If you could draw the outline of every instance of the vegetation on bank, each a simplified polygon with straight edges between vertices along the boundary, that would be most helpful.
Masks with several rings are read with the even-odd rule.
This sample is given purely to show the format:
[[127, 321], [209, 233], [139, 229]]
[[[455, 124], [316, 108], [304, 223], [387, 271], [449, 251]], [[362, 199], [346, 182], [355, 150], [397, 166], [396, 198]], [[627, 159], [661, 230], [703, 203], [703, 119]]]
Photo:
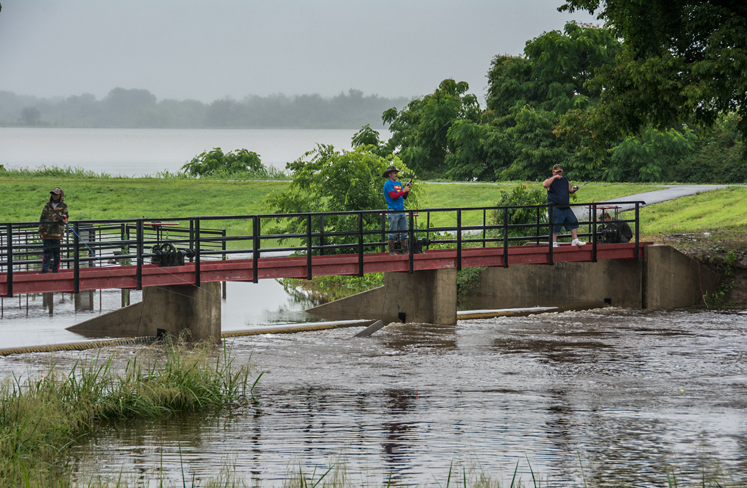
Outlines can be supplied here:
[[215, 355], [211, 346], [190, 349], [168, 343], [144, 350], [127, 362], [122, 371], [114, 370], [114, 357], [77, 362], [69, 373], [64, 373], [53, 363], [45, 374], [37, 377], [6, 379], [0, 386], [0, 487], [71, 486], [71, 466], [67, 464], [66, 447], [104, 422], [129, 419], [162, 417], [176, 413], [220, 408], [246, 398], [253, 386], [249, 384], [249, 368], [245, 365], [237, 366], [227, 350]]

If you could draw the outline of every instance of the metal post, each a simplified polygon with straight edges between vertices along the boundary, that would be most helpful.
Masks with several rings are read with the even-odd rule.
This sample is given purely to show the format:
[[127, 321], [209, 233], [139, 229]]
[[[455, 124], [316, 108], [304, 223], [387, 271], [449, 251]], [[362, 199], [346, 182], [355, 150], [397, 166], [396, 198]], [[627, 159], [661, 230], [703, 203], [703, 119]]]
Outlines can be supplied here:
[[639, 259], [639, 202], [635, 202], [635, 246], [634, 255], [635, 259]]
[[457, 271], [461, 271], [462, 264], [461, 253], [462, 250], [461, 247], [462, 234], [461, 229], [461, 209], [457, 209], [457, 264], [456, 262], [457, 267]]
[[483, 246], [481, 247], [485, 248], [486, 246], [486, 209], [483, 209], [483, 243], [482, 241]]
[[[194, 240], [194, 223], [191, 219], [190, 221], [189, 238], [189, 248], [191, 249], [195, 249]], [[195, 258], [191, 257], [189, 259], [192, 263], [194, 259]]]
[[7, 295], [5, 296], [12, 297], [13, 295], [13, 253], [12, 230], [12, 223], [6, 224], [7, 242]]
[[503, 267], [507, 269], [509, 265], [508, 260], [508, 208], [504, 206], [503, 217]]
[[364, 276], [364, 254], [363, 237], [364, 239], [363, 230], [363, 214], [361, 211], [358, 215], [358, 276], [360, 277]]
[[[382, 243], [386, 243], [387, 242], [387, 238], [385, 230], [386, 226], [386, 222], [387, 214], [382, 212], [381, 217], [382, 224], [381, 231], [381, 237]], [[385, 244], [382, 244], [381, 248], [381, 252], [386, 252]]]
[[201, 242], [200, 223], [200, 219], [196, 218], [194, 221], [195, 245], [195, 286], [200, 288], [201, 284]]
[[253, 277], [252, 279], [253, 283], [258, 283], [258, 262], [260, 251], [260, 221], [258, 216], [253, 216], [253, 247], [252, 251], [253, 267]]
[[222, 260], [227, 260], [227, 256], [225, 252], [227, 248], [227, 244], [226, 239], [227, 233], [226, 229], [222, 229], [221, 231], [222, 239], [223, 237], [222, 244], [222, 249], [224, 252], [224, 254], [222, 254]]
[[592, 219], [592, 262], [597, 262], [597, 231], [596, 233], [597, 225], [597, 210], [596, 203], [592, 203], [592, 210], [593, 214]]
[[307, 214], [306, 222], [307, 232], [307, 237], [306, 235], [307, 243], [307, 248], [306, 252], [307, 256], [307, 280], [311, 280], [313, 276], [312, 267], [312, 232], [311, 223], [312, 221], [311, 214]]
[[80, 233], [79, 223], [77, 221], [73, 223], [73, 227], [76, 235], [73, 240], [73, 250], [74, 272], [74, 288], [73, 293], [77, 295], [80, 291], [79, 281], [80, 277], [80, 261], [79, 257], [80, 249], [79, 237]]
[[319, 254], [320, 256], [324, 255], [324, 247], [325, 243], [324, 236], [324, 215], [320, 216], [320, 245]]
[[144, 236], [143, 219], [137, 219], [136, 244], [136, 290], [142, 290], [142, 277], [143, 255], [143, 242]]
[[548, 265], [554, 265], [553, 252], [553, 205], [548, 205], [548, 216], [549, 220], [548, 227], [548, 239], [549, 243], [548, 260]]
[[429, 239], [430, 218], [430, 211], [427, 211], [427, 215], [426, 230], [426, 238]]
[[413, 218], [415, 213], [411, 210], [409, 211], [408, 228], [408, 270], [409, 274], [413, 274], [414, 270], [414, 222]]
[[539, 245], [540, 227], [540, 206], [535, 209], [537, 210], [536, 229], [536, 245]]

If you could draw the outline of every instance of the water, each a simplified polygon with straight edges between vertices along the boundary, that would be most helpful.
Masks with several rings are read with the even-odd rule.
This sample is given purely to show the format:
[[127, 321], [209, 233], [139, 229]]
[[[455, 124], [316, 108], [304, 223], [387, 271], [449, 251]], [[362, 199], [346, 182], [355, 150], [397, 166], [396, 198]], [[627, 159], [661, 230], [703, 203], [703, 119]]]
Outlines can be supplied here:
[[[547, 483], [578, 486], [659, 486], [666, 485], [666, 466], [676, 470], [680, 485], [698, 484], [703, 466], [710, 474], [718, 462], [738, 482], [747, 483], [747, 381], [745, 316], [707, 311], [646, 311], [608, 309], [462, 321], [455, 327], [414, 324], [388, 326], [368, 338], [353, 338], [360, 328], [330, 330], [291, 335], [249, 336], [230, 341], [239, 361], [251, 360], [265, 373], [255, 392], [262, 403], [206, 415], [189, 415], [164, 420], [121, 423], [101, 429], [74, 449], [83, 480], [91, 473], [132, 476], [157, 486], [158, 471], [179, 485], [183, 469], [187, 479], [216, 477], [223, 464], [248, 483], [280, 486], [289, 469], [319, 476], [331, 465], [342, 460], [350, 480], [359, 485], [445, 484], [451, 464], [460, 479], [463, 469], [477, 469], [508, 485], [517, 462], [523, 483], [533, 485], [529, 467]], [[49, 355], [0, 358], [0, 369], [38, 374]], [[58, 360], [69, 363], [83, 353], [57, 353]], [[127, 358], [135, 347], [111, 350]]]
[[[82, 293], [89, 302], [90, 309], [83, 310], [75, 305], [74, 294], [56, 293], [51, 296], [52, 309], [41, 294], [31, 295], [21, 295], [11, 298], [0, 298], [2, 317], [0, 321], [0, 349], [71, 343], [87, 341], [87, 337], [65, 330], [65, 328], [122, 307], [122, 294], [120, 290], [100, 290]], [[303, 311], [318, 304], [297, 293], [289, 296], [280, 283], [274, 280], [264, 280], [257, 283], [230, 282], [225, 284], [225, 296], [222, 300], [221, 309], [222, 332], [243, 330], [257, 326], [307, 322], [321, 320]], [[130, 294], [130, 303], [136, 303], [142, 300], [141, 292], [132, 290]]]
[[[136, 176], [151, 175], [160, 171], [178, 172], [183, 165], [202, 152], [219, 146], [225, 152], [245, 148], [259, 154], [264, 165], [285, 170], [285, 163], [294, 161], [320, 144], [331, 144], [338, 150], [351, 149], [351, 138], [358, 129], [338, 130], [211, 130], [189, 129], [49, 129], [27, 128], [0, 128], [0, 164], [17, 168], [22, 167], [37, 168], [43, 166], [76, 167], [115, 175]], [[388, 137], [388, 132], [380, 130], [383, 139]]]

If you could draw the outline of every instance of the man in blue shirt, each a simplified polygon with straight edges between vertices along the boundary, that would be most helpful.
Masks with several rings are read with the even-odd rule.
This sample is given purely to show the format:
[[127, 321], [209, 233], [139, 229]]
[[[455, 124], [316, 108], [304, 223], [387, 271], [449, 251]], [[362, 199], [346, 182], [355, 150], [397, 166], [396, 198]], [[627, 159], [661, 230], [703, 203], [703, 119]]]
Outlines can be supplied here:
[[567, 179], [563, 175], [563, 169], [561, 165], [557, 164], [553, 167], [553, 175], [543, 182], [543, 186], [547, 189], [548, 193], [547, 200], [549, 205], [553, 205], [553, 222], [552, 237], [553, 247], [558, 247], [557, 236], [563, 226], [567, 231], [570, 230], [572, 237], [572, 246], [582, 246], [586, 244], [577, 238], [578, 221], [569, 204], [569, 195], [574, 193], [578, 190], [577, 186], [572, 187]]
[[395, 240], [399, 231], [402, 254], [408, 253], [408, 223], [404, 209], [404, 200], [408, 198], [411, 186], [411, 184], [404, 185], [397, 179], [399, 170], [394, 166], [389, 166], [383, 174], [387, 180], [384, 185], [384, 194], [387, 204], [388, 209], [396, 211], [387, 213], [389, 223], [388, 248], [390, 256], [395, 254]]

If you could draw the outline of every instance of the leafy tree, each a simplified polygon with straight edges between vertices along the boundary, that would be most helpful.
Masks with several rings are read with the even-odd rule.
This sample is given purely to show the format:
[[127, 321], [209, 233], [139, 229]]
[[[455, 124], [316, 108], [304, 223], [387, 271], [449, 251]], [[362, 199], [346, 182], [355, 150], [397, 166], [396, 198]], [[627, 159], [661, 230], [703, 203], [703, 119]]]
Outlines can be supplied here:
[[487, 105], [497, 118], [513, 114], [525, 104], [537, 109], [562, 114], [570, 109], [588, 105], [591, 99], [598, 98], [601, 88], [587, 86], [587, 82], [591, 80], [596, 69], [606, 65], [614, 65], [616, 54], [622, 46], [609, 29], [604, 29], [568, 22], [562, 31], [547, 32], [528, 42], [524, 50], [525, 57], [498, 56], [493, 59], [488, 75], [489, 83]]
[[719, 118], [711, 130], [696, 129], [697, 139], [692, 156], [680, 163], [669, 179], [673, 181], [699, 183], [747, 183], [747, 160], [741, 157], [743, 150], [743, 139], [738, 129], [740, 118], [737, 114], [731, 113]]
[[478, 117], [453, 121], [447, 135], [445, 161], [449, 168], [447, 175], [453, 178], [472, 180], [519, 179], [535, 179], [544, 177], [553, 164], [560, 163], [575, 171], [575, 176], [584, 176], [590, 172], [591, 159], [575, 144], [559, 138], [556, 130], [560, 115], [570, 110], [592, 106], [598, 101], [601, 89], [587, 86], [597, 68], [614, 63], [615, 55], [622, 47], [610, 30], [581, 25], [571, 22], [562, 31], [547, 32], [527, 43], [523, 57], [497, 56], [493, 59], [488, 76], [487, 110]]
[[694, 151], [696, 137], [691, 130], [686, 128], [681, 131], [670, 129], [661, 132], [648, 126], [643, 132], [641, 136], [630, 136], [621, 143], [610, 150], [611, 156], [611, 163], [605, 171], [605, 178], [611, 181], [652, 182], [670, 180], [669, 176], [675, 173], [676, 168], [682, 161], [691, 157]]
[[476, 123], [470, 120], [456, 120], [448, 132], [449, 145], [454, 151], [446, 155], [445, 162], [448, 167], [447, 176], [456, 180], [464, 180], [493, 181], [499, 179], [504, 168], [509, 165], [515, 158], [515, 146], [512, 137], [508, 131], [487, 123]]
[[747, 130], [747, 10], [747, 3], [741, 0], [652, 0], [645, 2], [637, 0], [567, 0], [560, 10], [586, 10], [604, 20], [624, 42], [624, 49], [616, 64], [598, 73], [593, 86], [604, 87], [600, 104], [588, 113], [565, 121], [565, 131], [580, 138], [598, 154], [604, 150], [604, 144], [615, 141], [622, 134], [635, 134], [648, 125], [664, 130], [681, 121], [691, 121], [708, 126], [712, 125], [721, 113], [736, 112], [742, 117], [737, 126], [743, 137]]
[[[286, 167], [292, 174], [292, 182], [286, 190], [268, 195], [264, 203], [276, 213], [340, 212], [362, 210], [385, 209], [386, 205], [383, 193], [384, 179], [382, 174], [388, 166], [395, 164], [405, 174], [410, 170], [396, 157], [384, 158], [370, 151], [370, 147], [362, 145], [351, 151], [338, 152], [330, 145], [318, 145], [316, 149], [307, 153], [295, 162], [288, 163]], [[324, 224], [325, 232], [355, 232], [358, 228], [358, 217], [346, 215], [326, 216]], [[277, 219], [275, 230], [279, 233], [306, 233], [306, 217]], [[364, 216], [364, 229], [378, 231], [381, 227], [381, 217], [377, 212]], [[324, 244], [336, 244], [357, 242], [357, 236], [328, 236]], [[415, 184], [406, 203], [406, 207], [417, 208], [420, 187]], [[318, 218], [311, 223], [315, 232], [320, 228], [321, 223]], [[369, 236], [368, 242], [378, 241], [380, 237]]]
[[213, 175], [217, 173], [231, 173], [250, 172], [263, 174], [268, 171], [261, 162], [260, 157], [257, 153], [243, 149], [238, 150], [224, 154], [220, 148], [215, 148], [211, 151], [204, 151], [189, 162], [182, 166], [181, 170], [185, 173], [194, 176], [200, 176]]
[[444, 164], [446, 156], [450, 151], [447, 138], [450, 127], [456, 120], [467, 120], [478, 121], [481, 111], [476, 96], [466, 93], [470, 86], [465, 82], [457, 82], [451, 78], [442, 81], [433, 93], [412, 101], [399, 112], [394, 108], [385, 111], [381, 118], [387, 124], [392, 135], [388, 142], [388, 152], [397, 154], [404, 163], [423, 177], [436, 177], [444, 175], [448, 169]]
[[[510, 191], [501, 190], [501, 199], [494, 205], [498, 207], [547, 205], [547, 191], [538, 189], [530, 189], [525, 185], [518, 185]], [[517, 209], [508, 209], [508, 225], [527, 224], [548, 224], [548, 216], [546, 210], [542, 209], [538, 210], [530, 208], [521, 208]], [[522, 237], [534, 234], [537, 235], [547, 231], [547, 229], [534, 230], [528, 227], [509, 229], [509, 237]], [[503, 225], [504, 213], [502, 209], [490, 213], [489, 225]], [[504, 232], [500, 229], [493, 234], [502, 237]], [[524, 242], [516, 241], [512, 245], [520, 245]]]

